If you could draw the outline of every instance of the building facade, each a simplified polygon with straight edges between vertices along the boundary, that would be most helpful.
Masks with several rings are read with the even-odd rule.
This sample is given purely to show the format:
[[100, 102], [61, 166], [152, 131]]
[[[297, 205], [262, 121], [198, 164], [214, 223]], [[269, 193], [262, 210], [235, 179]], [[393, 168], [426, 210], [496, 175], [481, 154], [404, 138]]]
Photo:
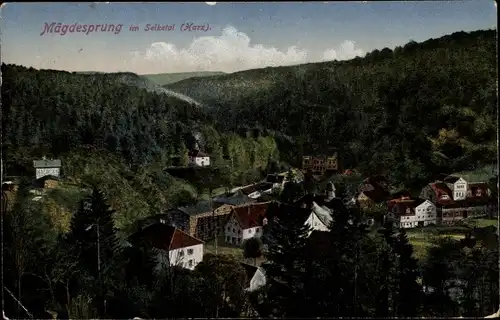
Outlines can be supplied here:
[[311, 171], [315, 175], [324, 175], [328, 171], [338, 171], [338, 164], [337, 153], [330, 155], [304, 155], [302, 158], [302, 169], [305, 171]]
[[45, 159], [32, 161], [35, 169], [35, 178], [38, 179], [49, 175], [57, 177], [60, 177], [61, 164], [61, 160], [56, 159], [54, 160], [50, 160], [43, 158]]

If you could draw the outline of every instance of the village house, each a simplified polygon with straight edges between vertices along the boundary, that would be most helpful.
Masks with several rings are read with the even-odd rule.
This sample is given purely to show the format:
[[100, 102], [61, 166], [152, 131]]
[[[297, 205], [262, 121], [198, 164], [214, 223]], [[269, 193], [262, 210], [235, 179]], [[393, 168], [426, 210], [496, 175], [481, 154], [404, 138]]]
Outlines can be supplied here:
[[314, 231], [329, 231], [330, 225], [333, 220], [333, 214], [330, 209], [325, 206], [320, 206], [315, 202], [313, 202], [310, 215], [308, 217], [305, 222], [305, 225], [309, 226], [310, 230], [309, 235]]
[[225, 242], [234, 245], [239, 245], [249, 238], [256, 237], [260, 238], [263, 233], [263, 228], [267, 223], [267, 210], [269, 203], [257, 203], [243, 206], [233, 207], [231, 215], [226, 224], [224, 233], [225, 235]]
[[240, 192], [252, 199], [257, 199], [264, 195], [264, 194], [268, 194], [272, 192], [273, 185], [272, 183], [264, 182], [260, 182], [258, 183], [243, 187], [244, 188], [239, 189]]
[[201, 240], [191, 236], [175, 227], [164, 224], [153, 224], [141, 230], [130, 237], [129, 239], [132, 245], [136, 244], [141, 240], [145, 240], [151, 247], [168, 252], [168, 264], [171, 266], [178, 266], [192, 270], [196, 267], [195, 266], [203, 260], [204, 244]]
[[329, 155], [304, 155], [302, 158], [302, 167], [303, 171], [311, 171], [315, 175], [322, 176], [329, 171], [334, 172], [338, 170], [338, 165], [337, 152]]
[[210, 164], [210, 156], [198, 150], [192, 150], [188, 152], [188, 164], [192, 166], [198, 166], [202, 167], [211, 165]]
[[173, 209], [166, 212], [169, 216], [171, 224], [190, 235], [205, 241], [214, 237], [216, 233], [220, 234], [231, 212], [232, 206], [230, 205], [222, 205], [217, 207], [210, 201], [200, 201], [194, 205]]
[[404, 196], [399, 199], [394, 199], [388, 202], [388, 211], [387, 218], [393, 220], [398, 227], [403, 228], [408, 228], [423, 227], [432, 224], [436, 224], [438, 220], [436, 206], [428, 200], [420, 199], [411, 199], [406, 196]]
[[390, 196], [390, 188], [389, 183], [385, 177], [381, 176], [373, 176], [364, 180], [362, 184], [359, 187], [359, 192], [356, 197], [356, 201], [360, 207], [360, 208], [365, 209], [370, 207], [376, 204], [381, 203], [387, 201]]
[[49, 175], [54, 176], [59, 178], [60, 176], [61, 164], [61, 160], [57, 159], [51, 160], [45, 158], [44, 156], [42, 160], [37, 160], [33, 161], [33, 163], [35, 170], [35, 179], [39, 179], [41, 178]]

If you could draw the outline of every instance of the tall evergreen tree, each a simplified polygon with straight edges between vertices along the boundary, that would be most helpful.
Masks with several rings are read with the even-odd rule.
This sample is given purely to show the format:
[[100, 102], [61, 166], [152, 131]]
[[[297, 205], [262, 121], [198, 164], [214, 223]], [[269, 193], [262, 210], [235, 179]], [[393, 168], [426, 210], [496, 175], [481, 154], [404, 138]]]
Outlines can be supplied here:
[[270, 205], [269, 210], [274, 218], [270, 223], [270, 236], [267, 256], [269, 263], [264, 265], [267, 282], [267, 297], [274, 305], [274, 314], [283, 317], [305, 317], [310, 315], [311, 311], [307, 306], [307, 292], [304, 288], [308, 273], [307, 271], [309, 262], [306, 255], [307, 236], [310, 228], [304, 225], [307, 215], [304, 214], [307, 210], [287, 204], [279, 203], [274, 203]]

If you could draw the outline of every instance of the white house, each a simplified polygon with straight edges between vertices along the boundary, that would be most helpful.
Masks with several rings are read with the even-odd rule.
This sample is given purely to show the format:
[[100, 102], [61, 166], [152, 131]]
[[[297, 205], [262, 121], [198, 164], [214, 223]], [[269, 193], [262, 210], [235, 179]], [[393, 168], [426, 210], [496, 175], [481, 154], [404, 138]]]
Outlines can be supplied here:
[[390, 207], [389, 217], [394, 219], [397, 224], [402, 228], [410, 228], [421, 227], [437, 223], [437, 210], [435, 205], [430, 200], [412, 199], [402, 200], [395, 203]]
[[50, 160], [46, 159], [44, 156], [42, 160], [37, 160], [33, 161], [33, 164], [35, 169], [36, 175], [36, 179], [39, 179], [46, 176], [51, 175], [56, 177], [60, 177], [61, 161], [60, 159]]
[[467, 183], [463, 178], [459, 178], [458, 180], [453, 183], [453, 199], [454, 201], [467, 199], [466, 198], [467, 196], [467, 192], [468, 188]]
[[264, 269], [262, 267], [258, 267], [255, 273], [251, 279], [250, 282], [249, 287], [244, 290], [248, 292], [253, 292], [259, 289], [265, 285], [266, 283], [266, 278]]
[[155, 248], [164, 250], [168, 252], [169, 264], [172, 266], [178, 266], [193, 270], [196, 265], [203, 260], [204, 246], [204, 242], [172, 226], [161, 223], [157, 223], [149, 226], [143, 229], [132, 237], [146, 239]]
[[307, 225], [312, 229], [309, 231], [309, 236], [314, 230], [319, 231], [329, 231], [329, 226], [333, 219], [332, 216], [332, 212], [328, 208], [323, 206], [319, 206], [316, 202], [313, 202], [311, 213], [304, 224]]
[[225, 242], [231, 244], [240, 245], [246, 240], [253, 237], [261, 237], [263, 232], [263, 227], [267, 222], [266, 214], [269, 202], [257, 203], [234, 207], [230, 216], [225, 226], [224, 232], [225, 236]]
[[189, 152], [188, 153], [188, 161], [189, 165], [198, 166], [209, 166], [210, 164], [210, 156], [198, 150], [193, 150]]

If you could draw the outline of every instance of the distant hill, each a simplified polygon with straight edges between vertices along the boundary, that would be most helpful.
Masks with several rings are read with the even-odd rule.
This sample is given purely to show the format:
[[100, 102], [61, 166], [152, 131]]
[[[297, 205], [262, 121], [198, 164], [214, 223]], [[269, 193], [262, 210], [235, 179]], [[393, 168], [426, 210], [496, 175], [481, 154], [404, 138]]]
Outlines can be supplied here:
[[468, 171], [497, 161], [496, 122], [497, 105], [496, 90], [497, 68], [496, 29], [468, 32], [460, 32], [419, 43], [412, 41], [403, 46], [372, 51], [365, 56], [346, 61], [333, 61], [282, 67], [271, 67], [208, 77], [189, 78], [163, 87], [186, 95], [211, 107], [220, 130], [232, 130], [240, 126], [270, 128], [291, 137], [295, 142], [295, 147], [281, 154], [290, 162], [297, 161], [304, 148], [311, 147], [319, 152], [330, 146], [338, 149], [347, 167], [359, 168], [361, 172], [385, 172], [397, 181], [424, 182], [432, 171]]
[[170, 84], [187, 79], [191, 78], [202, 77], [212, 76], [226, 74], [223, 72], [188, 72], [184, 73], [171, 73], [155, 74], [151, 74], [141, 75], [156, 84], [162, 86]]

